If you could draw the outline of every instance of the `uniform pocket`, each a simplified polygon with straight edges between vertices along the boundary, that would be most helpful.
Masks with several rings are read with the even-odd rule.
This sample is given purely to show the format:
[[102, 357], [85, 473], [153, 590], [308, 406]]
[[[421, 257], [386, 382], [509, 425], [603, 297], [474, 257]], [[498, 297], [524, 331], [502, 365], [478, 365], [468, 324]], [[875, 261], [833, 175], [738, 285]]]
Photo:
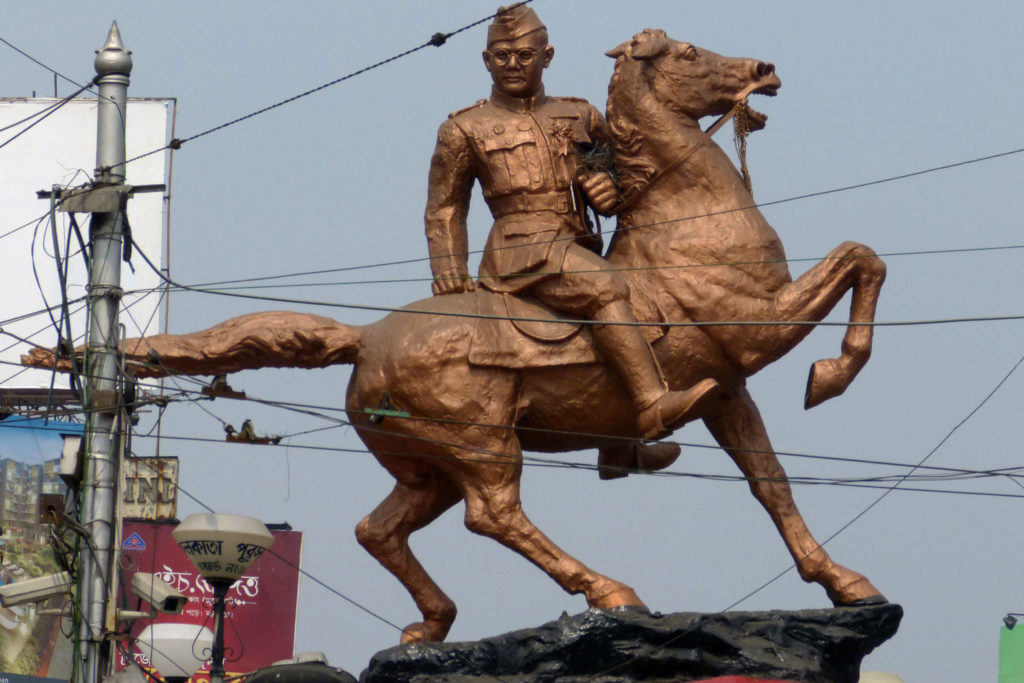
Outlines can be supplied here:
[[489, 153], [497, 151], [510, 150], [525, 144], [536, 144], [532, 130], [513, 130], [509, 129], [500, 134], [489, 137], [484, 140], [484, 150]]

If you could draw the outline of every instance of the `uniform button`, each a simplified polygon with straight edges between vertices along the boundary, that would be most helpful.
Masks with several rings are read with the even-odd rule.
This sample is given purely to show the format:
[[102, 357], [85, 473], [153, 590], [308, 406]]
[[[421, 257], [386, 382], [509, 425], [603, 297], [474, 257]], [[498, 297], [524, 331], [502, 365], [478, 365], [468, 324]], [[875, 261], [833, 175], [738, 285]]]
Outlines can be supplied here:
[[506, 137], [505, 140], [505, 144], [510, 145], [513, 143], [513, 138], [511, 137]]
[[493, 129], [495, 134], [499, 135], [505, 132], [504, 126], [500, 125], [495, 125]]

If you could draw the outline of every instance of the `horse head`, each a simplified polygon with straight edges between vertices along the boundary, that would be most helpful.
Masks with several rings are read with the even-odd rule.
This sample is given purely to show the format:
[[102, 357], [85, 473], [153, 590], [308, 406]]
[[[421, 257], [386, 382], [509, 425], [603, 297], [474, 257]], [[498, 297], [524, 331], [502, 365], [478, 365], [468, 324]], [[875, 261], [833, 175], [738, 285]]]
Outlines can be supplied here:
[[697, 123], [702, 117], [724, 115], [740, 104], [745, 106], [748, 130], [760, 130], [768, 117], [744, 105], [751, 94], [774, 96], [781, 84], [772, 63], [752, 59], [726, 57], [668, 37], [664, 31], [647, 29], [605, 54], [616, 59], [615, 70], [609, 86], [607, 114], [613, 137], [624, 188], [628, 191], [631, 185], [640, 184], [651, 175], [650, 159], [645, 163], [636, 158], [678, 149], [686, 143], [677, 137], [681, 129], [698, 130]]
[[[612, 97], [617, 84], [639, 89], [674, 111], [693, 120], [706, 116], [725, 114], [752, 94], [774, 96], [781, 84], [772, 63], [752, 59], [727, 57], [669, 38], [664, 31], [647, 29], [605, 54], [616, 59], [616, 73], [609, 91]], [[763, 128], [766, 117], [762, 114], [749, 109], [752, 127]]]

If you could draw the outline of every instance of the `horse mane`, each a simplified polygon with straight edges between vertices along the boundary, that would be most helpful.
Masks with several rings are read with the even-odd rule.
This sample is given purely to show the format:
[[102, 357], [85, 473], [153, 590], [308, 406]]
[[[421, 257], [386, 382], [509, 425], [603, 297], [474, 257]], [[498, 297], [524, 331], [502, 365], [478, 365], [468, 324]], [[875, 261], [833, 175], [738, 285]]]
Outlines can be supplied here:
[[657, 168], [643, 154], [644, 133], [636, 118], [637, 103], [643, 100], [644, 95], [651, 92], [650, 76], [642, 61], [633, 58], [633, 50], [651, 40], [666, 40], [665, 31], [647, 29], [628, 42], [622, 44], [606, 54], [616, 58], [613, 75], [609, 83], [606, 117], [611, 135], [615, 156], [615, 164], [620, 187], [627, 196], [646, 184], [657, 172]]

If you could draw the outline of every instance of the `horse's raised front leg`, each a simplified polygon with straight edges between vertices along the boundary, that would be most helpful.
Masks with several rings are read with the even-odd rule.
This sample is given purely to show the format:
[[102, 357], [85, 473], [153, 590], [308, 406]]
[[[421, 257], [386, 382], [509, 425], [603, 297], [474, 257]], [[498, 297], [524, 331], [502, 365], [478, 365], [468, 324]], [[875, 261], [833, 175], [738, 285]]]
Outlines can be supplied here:
[[[869, 247], [853, 242], [843, 242], [824, 259], [794, 281], [781, 288], [775, 295], [772, 319], [779, 322], [794, 321], [820, 321], [832, 310], [849, 289], [853, 290], [849, 322], [838, 358], [819, 360], [811, 367], [805, 399], [805, 408], [810, 408], [843, 393], [870, 357], [873, 333], [871, 324], [874, 320], [876, 306], [886, 272], [885, 264]], [[749, 373], [757, 370], [780, 357], [790, 350], [814, 329], [811, 325], [797, 325], [790, 327], [763, 328], [763, 337], [747, 347], [743, 359], [744, 369]]]
[[863, 576], [833, 561], [823, 547], [813, 538], [795, 504], [785, 472], [774, 453], [758, 410], [745, 387], [740, 387], [721, 397], [721, 411], [705, 419], [705, 423], [716, 440], [732, 458], [748, 480], [752, 492], [769, 514], [794, 559], [801, 577], [806, 581], [820, 583], [836, 606], [847, 605], [861, 601], [885, 601], [879, 591]]
[[[777, 298], [778, 308], [783, 319], [800, 319], [803, 311], [813, 307], [814, 302], [800, 303], [808, 291], [820, 287], [825, 290], [832, 289], [832, 299], [828, 306], [815, 320], [821, 319], [835, 304], [848, 288], [852, 287], [853, 293], [849, 321], [853, 323], [873, 323], [880, 290], [885, 278], [886, 270], [885, 264], [869, 247], [853, 242], [845, 242], [831, 252], [825, 260], [799, 279]], [[860, 325], [853, 324], [847, 327], [841, 346], [841, 355], [837, 358], [816, 361], [811, 367], [805, 394], [805, 408], [811, 408], [844, 392], [869, 359], [872, 345], [873, 328], [870, 324]], [[805, 284], [806, 275], [812, 275]], [[824, 270], [823, 277], [817, 273]]]

